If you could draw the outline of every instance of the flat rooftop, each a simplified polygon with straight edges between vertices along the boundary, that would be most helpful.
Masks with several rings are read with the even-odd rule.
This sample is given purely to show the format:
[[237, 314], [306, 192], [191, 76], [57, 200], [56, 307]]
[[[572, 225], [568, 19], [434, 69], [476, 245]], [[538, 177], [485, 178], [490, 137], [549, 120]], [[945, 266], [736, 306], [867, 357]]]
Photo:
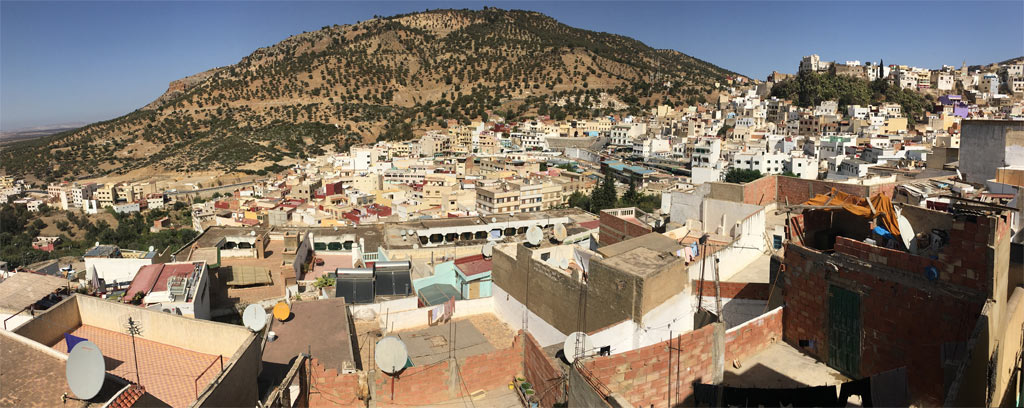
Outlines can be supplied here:
[[599, 248], [597, 251], [606, 257], [613, 257], [630, 251], [635, 248], [647, 248], [657, 252], [674, 253], [678, 250], [684, 248], [677, 241], [664, 235], [659, 233], [652, 232], [641, 236]]
[[841, 384], [851, 380], [840, 373], [797, 349], [785, 342], [780, 341], [770, 345], [759, 353], [743, 360], [740, 368], [736, 368], [727, 361], [723, 385], [748, 388], [788, 388], [833, 385]]
[[52, 293], [68, 285], [68, 280], [52, 276], [29, 273], [17, 273], [0, 282], [0, 312], [9, 313], [16, 313], [37, 302]]
[[511, 346], [514, 333], [494, 316], [490, 314], [482, 314], [460, 319], [455, 319], [448, 323], [401, 331], [395, 333], [406, 345], [410, 359], [414, 365], [419, 366], [432, 364], [447, 359], [452, 340], [450, 324], [454, 324], [456, 358], [461, 359], [471, 356], [486, 353]]
[[638, 247], [612, 257], [604, 259], [602, 262], [619, 270], [627, 272], [640, 277], [646, 277], [656, 273], [666, 266], [674, 262], [684, 262], [683, 259], [669, 253], [655, 251], [645, 247]]
[[[140, 383], [145, 387], [148, 394], [171, 406], [187, 406], [197, 398], [196, 385], [201, 393], [220, 373], [219, 356], [201, 353], [163, 344], [136, 336], [135, 343]], [[105, 357], [107, 373], [134, 382], [136, 378], [135, 361], [133, 355], [132, 338], [128, 335], [83, 324], [68, 334], [87, 339], [97, 345]], [[68, 350], [63, 338], [51, 348], [66, 354]], [[225, 366], [232, 356], [224, 356]]]
[[291, 307], [292, 316], [284, 322], [273, 319], [270, 328], [277, 336], [276, 340], [267, 342], [263, 351], [263, 370], [260, 375], [260, 385], [268, 384], [271, 386], [279, 384], [290, 368], [292, 362], [300, 353], [309, 353], [328, 369], [335, 369], [340, 373], [344, 370], [355, 370], [359, 368], [355, 359], [346, 304], [343, 298], [334, 298], [321, 300], [294, 302]]
[[115, 396], [127, 383], [121, 384], [109, 377], [97, 395], [88, 401], [69, 400], [67, 405], [61, 402], [62, 393], [74, 396], [66, 381], [66, 359], [52, 353], [33, 341], [3, 330], [0, 335], [0, 371], [0, 406], [9, 407], [58, 407], [102, 405]]

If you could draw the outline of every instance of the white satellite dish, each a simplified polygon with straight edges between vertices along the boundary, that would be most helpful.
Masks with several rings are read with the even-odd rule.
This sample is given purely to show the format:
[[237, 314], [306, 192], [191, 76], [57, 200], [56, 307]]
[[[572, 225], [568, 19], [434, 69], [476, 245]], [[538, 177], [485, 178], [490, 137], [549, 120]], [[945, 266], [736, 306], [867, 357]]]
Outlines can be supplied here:
[[497, 221], [496, 217], [492, 217], [491, 220], [492, 223], [498, 222]]
[[375, 361], [378, 368], [382, 371], [389, 374], [394, 374], [399, 372], [404, 369], [408, 358], [408, 352], [406, 346], [402, 340], [395, 336], [387, 336], [377, 342], [375, 349]]
[[543, 237], [543, 232], [538, 226], [532, 226], [528, 228], [526, 235], [527, 240], [530, 244], [535, 246], [539, 245]]
[[243, 325], [252, 331], [255, 332], [261, 331], [265, 326], [267, 318], [267, 313], [259, 304], [252, 304], [247, 306], [243, 313]]
[[908, 219], [902, 215], [899, 215], [897, 220], [900, 231], [902, 241], [908, 250], [911, 246], [912, 242], [916, 237], [916, 233]]
[[488, 242], [488, 243], [484, 245], [482, 249], [482, 253], [484, 257], [489, 258], [493, 255], [493, 249], [495, 245], [493, 242]]
[[558, 262], [558, 265], [560, 269], [567, 269], [569, 265], [569, 260], [565, 258], [560, 258]]
[[105, 375], [105, 360], [98, 346], [90, 341], [86, 340], [76, 344], [69, 354], [66, 364], [66, 378], [69, 387], [77, 398], [87, 400], [96, 396], [103, 386]]
[[564, 225], [559, 223], [554, 226], [554, 237], [556, 241], [561, 242], [565, 240], [567, 236], [567, 231]]
[[414, 244], [413, 247], [413, 249], [419, 249], [419, 244]]
[[589, 351], [593, 349], [593, 346], [587, 334], [582, 332], [573, 332], [565, 339], [563, 346], [563, 353], [566, 359], [570, 364], [574, 363], [576, 356], [577, 339], [579, 338], [582, 347], [580, 351], [583, 356]]

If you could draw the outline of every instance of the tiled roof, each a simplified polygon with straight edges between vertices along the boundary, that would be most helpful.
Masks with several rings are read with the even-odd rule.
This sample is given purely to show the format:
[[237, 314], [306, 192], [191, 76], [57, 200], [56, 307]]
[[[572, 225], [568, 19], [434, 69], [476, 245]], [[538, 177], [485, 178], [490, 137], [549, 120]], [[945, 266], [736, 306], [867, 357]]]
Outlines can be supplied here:
[[110, 408], [131, 408], [146, 392], [144, 386], [132, 384], [128, 387], [112, 401], [108, 406]]
[[470, 277], [482, 273], [492, 271], [492, 260], [484, 258], [482, 254], [478, 254], [472, 256], [461, 258], [455, 260], [455, 265], [465, 276]]

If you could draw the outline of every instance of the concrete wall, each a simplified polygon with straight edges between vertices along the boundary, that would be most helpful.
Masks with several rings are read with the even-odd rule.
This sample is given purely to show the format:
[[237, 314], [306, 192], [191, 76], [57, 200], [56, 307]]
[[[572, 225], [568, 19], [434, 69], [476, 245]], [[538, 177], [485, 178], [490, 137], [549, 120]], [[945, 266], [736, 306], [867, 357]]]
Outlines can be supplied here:
[[542, 347], [562, 343], [569, 334], [560, 331], [536, 314], [526, 308], [524, 304], [520, 302], [497, 285], [493, 285], [493, 293], [491, 297], [494, 309], [494, 314], [514, 330], [524, 330], [529, 332]]
[[568, 406], [573, 407], [604, 408], [613, 406], [604, 399], [594, 387], [589, 384], [583, 375], [577, 369], [570, 369], [568, 376]]
[[94, 266], [100, 279], [102, 279], [108, 284], [115, 282], [131, 282], [134, 278], [139, 269], [143, 266], [153, 264], [153, 259], [119, 258], [85, 258], [85, 267], [88, 274]]
[[[377, 315], [381, 325], [381, 329], [387, 331], [396, 331], [425, 326], [429, 325], [429, 311], [433, 307], [426, 307], [409, 310]], [[455, 312], [452, 318], [459, 318], [482, 314], [488, 314], [493, 313], [494, 309], [492, 301], [490, 297], [467, 300], [462, 300], [456, 301]]]
[[[254, 406], [258, 400], [257, 378], [262, 365], [262, 341], [254, 334], [250, 334], [246, 342], [232, 356], [224, 356], [224, 370], [201, 393], [194, 406], [199, 407], [207, 407]], [[217, 372], [211, 369], [207, 376]]]
[[76, 295], [81, 318], [81, 324], [118, 332], [123, 332], [122, 319], [131, 316], [143, 329], [139, 337], [169, 345], [207, 354], [221, 355], [226, 358], [233, 355], [254, 336], [250, 331], [241, 326], [204, 320], [192, 319], [167, 313], [158, 312], [92, 297]]
[[1024, 165], [1024, 121], [988, 120], [964, 120], [962, 124], [961, 141], [959, 156], [959, 168], [969, 182], [982, 183], [996, 177], [996, 168], [1008, 165]]
[[47, 346], [51, 346], [59, 342], [65, 333], [69, 332], [82, 325], [79, 309], [79, 304], [76, 299], [79, 295], [64, 300], [43, 312], [37, 312], [36, 316], [44, 318], [36, 318], [25, 323], [11, 331]]

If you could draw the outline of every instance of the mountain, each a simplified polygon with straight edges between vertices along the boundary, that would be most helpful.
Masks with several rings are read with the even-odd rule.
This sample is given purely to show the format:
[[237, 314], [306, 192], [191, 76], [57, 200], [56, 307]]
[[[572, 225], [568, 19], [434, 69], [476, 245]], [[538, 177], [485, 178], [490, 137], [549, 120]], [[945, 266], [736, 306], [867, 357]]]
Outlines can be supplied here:
[[408, 139], [424, 129], [444, 127], [448, 118], [464, 122], [494, 114], [511, 119], [537, 113], [560, 118], [587, 117], [627, 106], [633, 111], [661, 103], [695, 103], [715, 93], [715, 86], [739, 75], [676, 51], [654, 49], [632, 38], [570, 27], [538, 12], [492, 9], [476, 10], [437, 10], [368, 20], [351, 25], [336, 25], [296, 35], [269, 47], [259, 49], [232, 66], [216, 68], [171, 83], [166, 93], [148, 105], [124, 116], [43, 138], [18, 143], [0, 152], [0, 164], [7, 173], [33, 175], [46, 181], [90, 174], [123, 173], [144, 167], [163, 172], [210, 170], [254, 172], [287, 157], [303, 157], [320, 153], [328, 146], [344, 149], [350, 145], [378, 139]]

